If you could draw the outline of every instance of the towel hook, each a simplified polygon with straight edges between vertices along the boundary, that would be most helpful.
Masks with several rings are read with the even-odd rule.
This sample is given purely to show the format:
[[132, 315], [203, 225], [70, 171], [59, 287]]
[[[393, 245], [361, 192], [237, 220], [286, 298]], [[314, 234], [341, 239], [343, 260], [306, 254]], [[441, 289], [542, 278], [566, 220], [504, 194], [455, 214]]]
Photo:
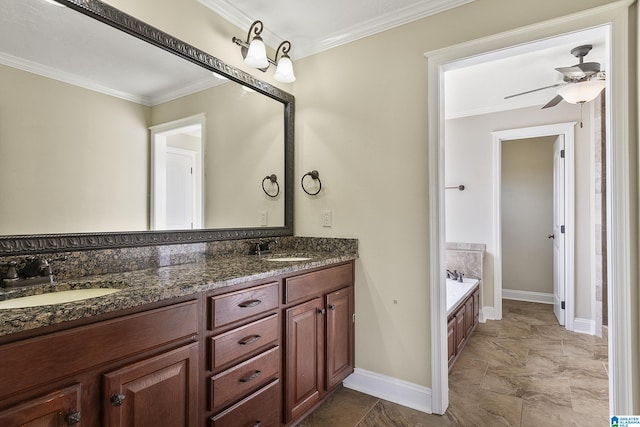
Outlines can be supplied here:
[[[274, 198], [278, 196], [280, 192], [280, 189], [276, 174], [272, 174], [267, 176], [262, 180], [262, 188], [265, 194], [270, 197]], [[265, 183], [268, 179], [271, 183], [276, 185], [276, 190], [275, 194], [273, 194], [269, 193], [265, 187]]]
[[[302, 176], [301, 180], [301, 184], [302, 188], [306, 194], [313, 196], [318, 194], [321, 191], [322, 185], [321, 181], [319, 177], [319, 173], [317, 170], [313, 170], [309, 172], [308, 172]], [[318, 189], [316, 192], [312, 193], [308, 191], [305, 187], [304, 182], [305, 177], [306, 177], [309, 176], [315, 181], [318, 181]]]

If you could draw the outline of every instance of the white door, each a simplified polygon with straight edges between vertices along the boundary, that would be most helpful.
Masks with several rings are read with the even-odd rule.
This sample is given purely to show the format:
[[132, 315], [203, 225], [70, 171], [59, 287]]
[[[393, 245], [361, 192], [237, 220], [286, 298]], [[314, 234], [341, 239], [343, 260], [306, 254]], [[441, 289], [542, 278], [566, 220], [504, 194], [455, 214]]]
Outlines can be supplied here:
[[172, 147], [167, 147], [166, 160], [166, 228], [170, 230], [192, 229], [194, 225], [194, 220], [195, 180], [193, 171], [195, 166], [196, 156], [193, 151]]
[[564, 250], [565, 240], [564, 228], [565, 224], [565, 214], [564, 210], [565, 200], [565, 187], [564, 140], [564, 136], [560, 134], [554, 143], [554, 179], [553, 236], [552, 234], [553, 242], [554, 275], [554, 312], [561, 326], [565, 324], [565, 311], [564, 307], [565, 295], [565, 248]]

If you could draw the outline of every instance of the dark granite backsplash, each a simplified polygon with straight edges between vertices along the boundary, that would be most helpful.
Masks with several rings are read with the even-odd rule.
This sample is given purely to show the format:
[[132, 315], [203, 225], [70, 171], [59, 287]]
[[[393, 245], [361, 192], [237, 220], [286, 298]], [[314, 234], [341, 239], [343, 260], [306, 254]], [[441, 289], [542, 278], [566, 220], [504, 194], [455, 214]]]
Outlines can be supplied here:
[[[209, 258], [244, 255], [249, 254], [257, 240], [249, 239], [170, 245], [165, 245], [97, 250], [75, 251], [60, 253], [42, 253], [37, 256], [54, 260], [50, 264], [57, 280], [64, 280], [97, 275], [132, 271], [176, 265], [201, 262]], [[275, 239], [279, 242], [274, 247], [274, 251], [283, 252], [289, 251], [302, 252], [308, 251], [317, 252], [331, 251], [357, 255], [357, 239], [342, 239], [286, 236]], [[0, 277], [4, 277], [6, 270], [5, 264], [10, 261], [20, 262], [25, 259], [26, 255], [19, 256], [0, 257]], [[66, 260], [55, 260], [64, 255]]]

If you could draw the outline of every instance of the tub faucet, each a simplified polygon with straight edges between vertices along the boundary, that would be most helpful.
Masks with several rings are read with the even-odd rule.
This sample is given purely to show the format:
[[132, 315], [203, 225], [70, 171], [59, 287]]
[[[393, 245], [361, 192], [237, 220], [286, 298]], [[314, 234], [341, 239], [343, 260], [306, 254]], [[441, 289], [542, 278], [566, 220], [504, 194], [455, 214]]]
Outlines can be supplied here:
[[464, 274], [462, 272], [458, 273], [455, 269], [452, 273], [451, 271], [447, 269], [446, 271], [447, 277], [448, 278], [462, 283]]

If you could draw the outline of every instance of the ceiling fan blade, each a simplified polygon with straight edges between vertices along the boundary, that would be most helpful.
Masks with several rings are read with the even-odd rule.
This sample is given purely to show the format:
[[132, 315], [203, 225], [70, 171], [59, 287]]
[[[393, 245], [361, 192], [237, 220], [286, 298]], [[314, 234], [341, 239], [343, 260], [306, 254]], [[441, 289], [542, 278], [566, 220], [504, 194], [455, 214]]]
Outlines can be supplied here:
[[563, 100], [562, 96], [558, 95], [555, 96], [555, 97], [542, 107], [542, 109], [544, 109], [556, 106], [558, 104]]
[[511, 95], [504, 97], [504, 99], [508, 99], [526, 94], [527, 94], [543, 90], [545, 89], [557, 87], [566, 84], [564, 83], [558, 83], [551, 85], [531, 90]]

